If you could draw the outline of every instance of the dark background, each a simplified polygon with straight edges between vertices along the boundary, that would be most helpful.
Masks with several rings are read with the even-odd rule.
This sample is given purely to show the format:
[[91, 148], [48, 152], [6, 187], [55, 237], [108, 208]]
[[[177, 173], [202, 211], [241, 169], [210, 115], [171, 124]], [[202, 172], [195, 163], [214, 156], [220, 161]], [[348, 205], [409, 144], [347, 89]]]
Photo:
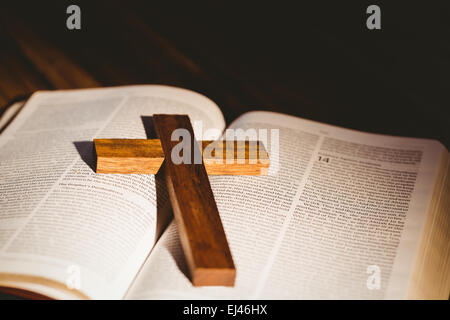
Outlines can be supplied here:
[[[450, 1], [373, 1], [353, 0], [277, 2], [245, 1], [234, 2], [230, 1], [59, 1], [7, 1], [12, 3], [0, 4], [0, 107], [35, 90], [154, 83], [180, 86], [205, 94], [220, 106], [228, 123], [248, 110], [271, 110], [328, 123], [371, 132], [438, 139], [450, 147], [449, 96], [450, 83]], [[81, 7], [82, 29], [70, 31], [66, 27], [66, 7], [74, 3]], [[371, 31], [366, 28], [366, 9], [369, 4], [380, 5], [382, 30]]]

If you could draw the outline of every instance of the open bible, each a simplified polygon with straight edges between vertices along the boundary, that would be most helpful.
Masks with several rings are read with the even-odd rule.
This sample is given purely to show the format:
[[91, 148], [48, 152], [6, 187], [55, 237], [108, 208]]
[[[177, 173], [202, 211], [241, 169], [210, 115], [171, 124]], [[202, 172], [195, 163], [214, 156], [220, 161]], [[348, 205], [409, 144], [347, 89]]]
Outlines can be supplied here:
[[[266, 148], [271, 158], [269, 176], [209, 176], [210, 181], [237, 270], [235, 287], [193, 287], [190, 282], [164, 182], [160, 174], [146, 175], [96, 174], [93, 167], [93, 138], [147, 138], [141, 117], [159, 113], [188, 114], [193, 123], [201, 123], [203, 132], [225, 132], [226, 126], [221, 110], [210, 100], [199, 94], [179, 88], [149, 85], [110, 88], [36, 92], [0, 136], [0, 286], [2, 291], [33, 297], [100, 299], [359, 299], [449, 298], [450, 286], [450, 211], [449, 156], [445, 147], [437, 141], [365, 133], [271, 112], [249, 112], [237, 118], [228, 128], [278, 130], [277, 144], [272, 143], [270, 134]], [[212, 139], [204, 136], [196, 139]]]

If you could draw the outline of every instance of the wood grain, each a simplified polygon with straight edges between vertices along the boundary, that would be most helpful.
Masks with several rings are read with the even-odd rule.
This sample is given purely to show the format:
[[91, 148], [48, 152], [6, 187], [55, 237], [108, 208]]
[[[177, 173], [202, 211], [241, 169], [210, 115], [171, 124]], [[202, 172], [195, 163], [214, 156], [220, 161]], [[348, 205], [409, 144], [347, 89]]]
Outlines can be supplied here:
[[2, 107], [11, 104], [14, 100], [25, 99], [28, 95], [37, 90], [46, 89], [50, 88], [48, 84], [37, 74], [31, 69], [32, 65], [23, 57], [19, 47], [15, 44], [13, 39], [7, 35], [5, 31], [0, 26], [0, 39], [2, 39], [2, 50], [0, 50], [0, 115], [2, 112]]
[[[188, 115], [153, 115], [153, 122], [165, 155], [165, 162], [166, 182], [171, 201], [175, 219], [179, 232], [181, 242], [189, 269], [191, 280], [194, 286], [234, 286], [236, 271], [217, 207], [204, 164], [194, 164], [194, 154], [200, 154], [200, 147], [195, 143], [193, 131]], [[179, 143], [171, 140], [172, 131], [181, 128], [188, 130], [191, 135], [191, 144], [194, 150], [191, 154], [191, 164], [175, 164], [171, 158], [172, 148]]]
[[95, 139], [94, 141], [97, 158], [97, 162], [96, 173], [133, 174], [156, 174], [164, 161], [164, 155], [159, 139]]
[[202, 141], [201, 145], [202, 149], [203, 161], [205, 165], [208, 175], [267, 175], [270, 163], [269, 156], [262, 142], [258, 141], [219, 141]]
[[92, 87], [97, 87], [101, 84], [89, 73], [71, 59], [61, 50], [37, 35], [33, 29], [28, 27], [24, 21], [13, 15], [8, 15], [5, 13], [0, 13], [2, 19], [7, 30], [14, 39], [24, 55], [35, 67], [41, 74], [45, 75], [48, 82], [52, 84], [55, 88], [62, 89], [66, 89]]
[[[97, 173], [141, 174], [156, 174], [161, 166], [164, 159], [164, 153], [159, 139], [94, 139], [97, 158]], [[268, 154], [262, 142], [256, 141], [252, 142], [248, 141], [202, 141], [200, 143], [203, 156], [203, 161], [208, 175], [267, 175], [270, 162]]]

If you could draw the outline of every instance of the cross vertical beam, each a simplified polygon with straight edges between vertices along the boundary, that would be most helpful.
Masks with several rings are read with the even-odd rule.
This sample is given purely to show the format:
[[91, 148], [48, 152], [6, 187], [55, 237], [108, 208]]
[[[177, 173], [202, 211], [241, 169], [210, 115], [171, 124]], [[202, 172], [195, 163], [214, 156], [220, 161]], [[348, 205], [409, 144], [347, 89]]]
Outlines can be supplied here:
[[[184, 115], [160, 115], [153, 115], [153, 122], [164, 153], [166, 181], [174, 215], [193, 285], [198, 286], [216, 285], [225, 286], [234, 286], [236, 271], [220, 217], [203, 161], [195, 164], [194, 155], [201, 156], [199, 146], [195, 139], [192, 126], [188, 116]], [[175, 164], [171, 156], [173, 147], [180, 141], [171, 141], [172, 133], [177, 129], [186, 129], [190, 134], [191, 162], [187, 163]]]

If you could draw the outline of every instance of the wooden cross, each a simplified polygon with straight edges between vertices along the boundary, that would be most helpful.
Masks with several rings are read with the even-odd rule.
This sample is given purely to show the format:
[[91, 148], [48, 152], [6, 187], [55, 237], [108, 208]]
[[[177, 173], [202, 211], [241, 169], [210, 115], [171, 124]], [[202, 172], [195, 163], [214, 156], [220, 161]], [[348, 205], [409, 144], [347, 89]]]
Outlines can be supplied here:
[[[166, 183], [179, 233], [180, 239], [189, 270], [193, 286], [219, 285], [224, 286], [234, 286], [236, 271], [209, 181], [208, 175], [266, 175], [269, 167], [268, 155], [262, 143], [245, 141], [204, 141], [200, 143], [195, 140], [191, 123], [187, 115], [153, 115], [153, 123], [159, 139], [94, 139], [97, 158], [96, 173], [145, 174], [156, 174], [165, 159]], [[173, 163], [172, 150], [180, 141], [172, 141], [172, 133], [177, 129], [183, 129], [190, 133], [190, 140], [185, 143], [192, 147], [187, 163]]]

